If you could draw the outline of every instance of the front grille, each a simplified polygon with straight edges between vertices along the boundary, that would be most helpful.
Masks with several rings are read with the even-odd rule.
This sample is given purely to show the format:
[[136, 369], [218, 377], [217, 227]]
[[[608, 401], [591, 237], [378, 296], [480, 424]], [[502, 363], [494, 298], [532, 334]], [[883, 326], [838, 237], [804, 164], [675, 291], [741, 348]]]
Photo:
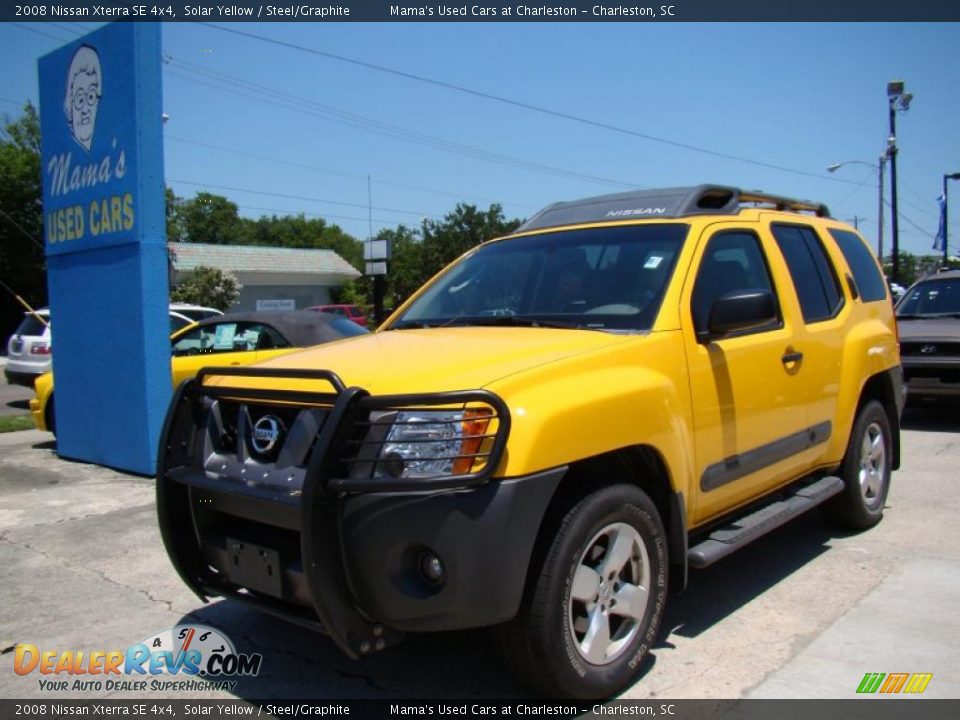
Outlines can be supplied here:
[[[509, 412], [500, 398], [483, 390], [422, 395], [372, 396], [357, 388], [345, 389], [337, 377], [333, 393], [251, 388], [246, 380], [237, 387], [203, 384], [204, 376], [221, 376], [220, 369], [204, 369], [184, 397], [194, 407], [190, 415], [195, 426], [190, 460], [183, 463], [201, 470], [208, 479], [275, 491], [293, 499], [300, 496], [309, 473], [319, 474], [323, 490], [360, 492], [440, 489], [476, 485], [491, 477], [503, 452], [509, 427]], [[280, 371], [231, 369], [223, 374], [256, 378], [287, 377]], [[292, 371], [295, 378], [308, 371]]]
[[901, 342], [901, 355], [906, 356], [929, 357], [960, 357], [960, 342], [954, 342], [948, 341], [944, 342], [933, 341], [929, 342]]

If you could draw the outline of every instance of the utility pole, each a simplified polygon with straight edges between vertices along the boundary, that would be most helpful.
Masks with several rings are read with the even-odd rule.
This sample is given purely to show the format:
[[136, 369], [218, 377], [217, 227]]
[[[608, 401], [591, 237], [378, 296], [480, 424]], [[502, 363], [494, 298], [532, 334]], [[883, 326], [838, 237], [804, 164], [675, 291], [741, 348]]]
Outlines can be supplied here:
[[948, 180], [960, 180], [960, 173], [943, 174], [943, 184], [942, 188], [943, 196], [943, 208], [942, 212], [943, 232], [943, 267], [947, 267], [949, 259], [948, 230]]
[[892, 282], [898, 282], [899, 276], [899, 246], [898, 223], [898, 192], [896, 172], [896, 160], [898, 152], [896, 133], [896, 115], [897, 111], [906, 112], [913, 98], [912, 94], [903, 92], [905, 85], [902, 80], [888, 82], [887, 88], [889, 115], [889, 157], [891, 176], [891, 203], [892, 219], [891, 223], [892, 237]]

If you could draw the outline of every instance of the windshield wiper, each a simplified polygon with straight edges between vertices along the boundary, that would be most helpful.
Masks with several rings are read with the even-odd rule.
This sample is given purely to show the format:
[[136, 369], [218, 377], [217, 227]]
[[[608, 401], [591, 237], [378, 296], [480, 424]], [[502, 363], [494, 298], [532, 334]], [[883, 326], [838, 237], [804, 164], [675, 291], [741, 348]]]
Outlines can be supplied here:
[[421, 329], [435, 327], [439, 327], [439, 323], [429, 323], [421, 321], [406, 320], [401, 320], [390, 326], [387, 330]]
[[497, 316], [465, 319], [464, 324], [480, 326], [502, 326], [535, 327], [567, 329], [584, 329], [584, 326], [578, 323], [556, 320], [548, 320], [512, 315]]

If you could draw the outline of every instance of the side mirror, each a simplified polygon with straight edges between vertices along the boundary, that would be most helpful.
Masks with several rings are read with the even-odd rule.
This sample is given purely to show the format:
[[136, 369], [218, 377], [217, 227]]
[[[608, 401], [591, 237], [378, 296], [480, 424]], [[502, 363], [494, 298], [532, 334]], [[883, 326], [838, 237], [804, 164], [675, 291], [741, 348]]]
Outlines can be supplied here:
[[777, 308], [772, 293], [767, 290], [738, 290], [720, 296], [713, 303], [710, 309], [706, 332], [700, 334], [700, 340], [706, 342], [723, 337], [735, 332], [756, 328], [776, 322], [778, 318]]

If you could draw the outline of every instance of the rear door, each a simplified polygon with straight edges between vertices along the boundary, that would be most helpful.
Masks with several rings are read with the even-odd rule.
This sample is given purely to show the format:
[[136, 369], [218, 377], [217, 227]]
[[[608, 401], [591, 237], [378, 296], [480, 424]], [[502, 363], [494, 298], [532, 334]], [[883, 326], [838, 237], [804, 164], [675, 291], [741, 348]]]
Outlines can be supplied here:
[[[832, 438], [837, 429], [835, 425], [840, 386], [842, 354], [851, 311], [851, 307], [833, 262], [824, 246], [824, 242], [813, 226], [802, 223], [775, 223], [770, 224], [770, 232], [776, 243], [789, 274], [793, 292], [785, 293], [785, 300], [794, 305], [794, 313], [800, 315], [797, 331], [797, 349], [802, 355], [800, 362], [806, 387], [808, 424], [827, 439]], [[822, 453], [829, 446], [825, 443], [818, 448]]]

